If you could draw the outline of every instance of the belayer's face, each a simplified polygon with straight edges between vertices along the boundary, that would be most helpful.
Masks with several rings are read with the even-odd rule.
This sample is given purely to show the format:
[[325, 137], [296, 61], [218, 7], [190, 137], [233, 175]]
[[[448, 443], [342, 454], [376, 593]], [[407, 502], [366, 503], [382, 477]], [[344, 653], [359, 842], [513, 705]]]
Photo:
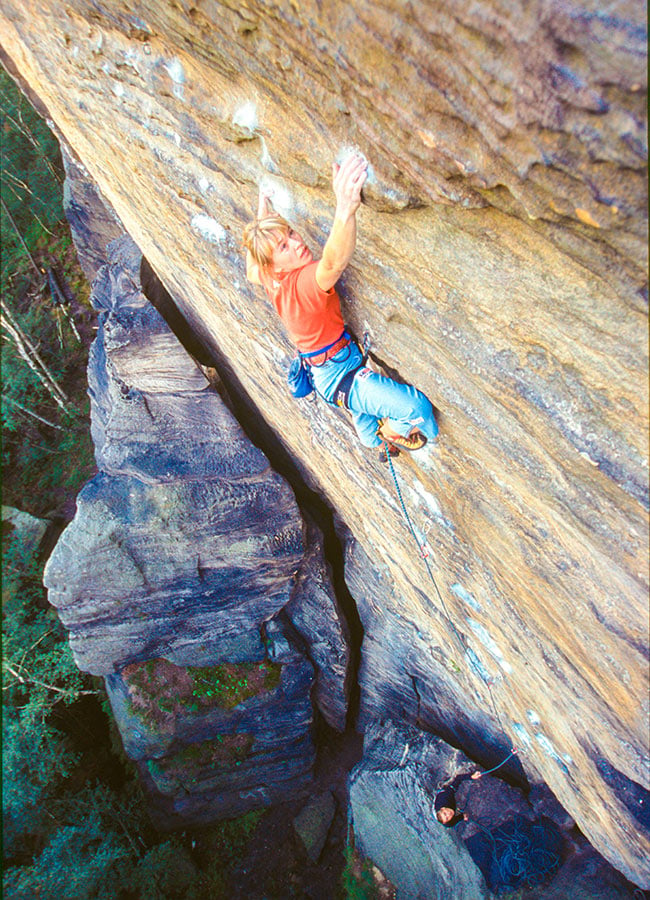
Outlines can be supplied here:
[[454, 818], [455, 814], [454, 810], [447, 807], [443, 807], [438, 810], [438, 818], [440, 822], [444, 824], [448, 824]]
[[280, 236], [274, 250], [272, 259], [274, 272], [277, 274], [283, 274], [303, 266], [312, 260], [312, 254], [305, 244], [300, 236], [291, 229], [287, 233]]

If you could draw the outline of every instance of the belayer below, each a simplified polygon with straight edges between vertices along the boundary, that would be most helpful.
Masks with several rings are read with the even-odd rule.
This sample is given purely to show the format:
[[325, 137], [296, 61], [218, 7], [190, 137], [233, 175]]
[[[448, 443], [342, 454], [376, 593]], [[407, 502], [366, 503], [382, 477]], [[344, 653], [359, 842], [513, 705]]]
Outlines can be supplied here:
[[452, 827], [460, 822], [468, 820], [468, 815], [462, 812], [457, 810], [456, 793], [459, 786], [464, 782], [470, 779], [477, 780], [481, 778], [481, 773], [477, 771], [473, 773], [463, 773], [458, 775], [450, 782], [442, 787], [436, 794], [434, 800], [434, 807], [438, 821], [446, 827]]
[[260, 190], [257, 218], [246, 227], [243, 238], [246, 254], [246, 272], [248, 280], [264, 287], [298, 351], [318, 394], [329, 403], [348, 408], [361, 443], [370, 448], [379, 447], [385, 442], [392, 457], [400, 450], [418, 450], [438, 435], [438, 429], [431, 401], [413, 386], [394, 381], [365, 367], [361, 349], [345, 330], [336, 284], [351, 258], [356, 244], [356, 213], [361, 203], [361, 189], [367, 177], [367, 163], [359, 153], [349, 155], [340, 166], [333, 164], [333, 186], [336, 198], [335, 218], [320, 260], [315, 260], [302, 239], [284, 218], [274, 212], [269, 195]]

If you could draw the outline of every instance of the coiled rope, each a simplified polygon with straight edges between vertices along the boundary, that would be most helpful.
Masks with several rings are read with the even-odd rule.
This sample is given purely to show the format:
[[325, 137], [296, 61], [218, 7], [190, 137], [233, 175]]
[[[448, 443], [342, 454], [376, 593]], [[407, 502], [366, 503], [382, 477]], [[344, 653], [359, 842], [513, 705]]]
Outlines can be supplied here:
[[476, 823], [481, 832], [486, 835], [490, 843], [492, 860], [489, 875], [489, 879], [494, 889], [524, 886], [530, 887], [542, 881], [558, 868], [561, 862], [561, 856], [552, 845], [557, 842], [551, 829], [542, 823], [532, 823], [519, 816], [512, 822], [505, 823], [491, 831]]

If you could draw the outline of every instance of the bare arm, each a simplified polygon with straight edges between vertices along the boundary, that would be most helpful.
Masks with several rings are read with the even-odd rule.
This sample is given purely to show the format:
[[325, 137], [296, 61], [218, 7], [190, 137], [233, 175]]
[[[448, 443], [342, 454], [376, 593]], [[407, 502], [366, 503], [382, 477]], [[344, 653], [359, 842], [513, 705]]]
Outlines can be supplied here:
[[333, 169], [333, 185], [337, 203], [333, 225], [315, 273], [316, 282], [321, 289], [327, 291], [335, 285], [351, 258], [356, 244], [356, 213], [360, 205], [361, 188], [367, 177], [367, 163], [360, 154], [351, 154], [340, 167], [334, 164]]
[[[260, 276], [258, 264], [254, 261], [249, 249], [246, 252], [246, 276], [248, 281], [254, 284], [261, 285], [262, 283]], [[257, 220], [274, 212], [269, 193], [260, 189], [258, 201]]]

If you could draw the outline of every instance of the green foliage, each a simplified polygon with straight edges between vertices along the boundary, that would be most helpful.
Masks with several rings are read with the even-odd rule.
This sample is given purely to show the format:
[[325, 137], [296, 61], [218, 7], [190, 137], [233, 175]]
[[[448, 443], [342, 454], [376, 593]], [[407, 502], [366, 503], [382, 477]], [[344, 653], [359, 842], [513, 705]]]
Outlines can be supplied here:
[[205, 896], [215, 900], [229, 900], [229, 895], [227, 891], [227, 877], [229, 872], [242, 857], [263, 813], [262, 811], [252, 811], [236, 819], [222, 821], [213, 826], [209, 837], [210, 851], [210, 860], [205, 870], [204, 874], [207, 890]]
[[366, 859], [362, 860], [353, 848], [348, 845], [345, 850], [345, 865], [341, 877], [341, 900], [376, 900], [379, 896], [378, 888], [372, 875], [371, 862]]
[[[3, 342], [1, 353], [3, 402], [1, 409], [3, 436], [3, 467], [6, 474], [4, 502], [43, 516], [60, 506], [65, 498], [77, 492], [94, 470], [94, 454], [88, 425], [89, 407], [85, 389], [86, 348], [77, 343], [61, 350], [52, 316], [55, 311], [48, 300], [33, 298], [23, 313], [14, 309], [13, 314], [41, 355], [57, 383], [65, 385], [74, 379], [69, 415], [60, 409], [10, 341]], [[33, 414], [46, 419], [50, 426], [38, 421]]]
[[[84, 303], [89, 292], [76, 257], [62, 209], [63, 170], [56, 139], [4, 70], [0, 69], [0, 109], [2, 117], [2, 144], [0, 149], [1, 235], [0, 291], [2, 300], [59, 387], [71, 397], [67, 414], [62, 411], [19, 351], [15, 340], [5, 326], [1, 351], [3, 381], [1, 414], [3, 434], [2, 459], [5, 474], [3, 502], [42, 515], [60, 506], [69, 492], [76, 492], [93, 470], [93, 455], [88, 426], [88, 405], [85, 387], [86, 346], [77, 340], [64, 313], [53, 302], [46, 289], [45, 270], [55, 263], [74, 292], [75, 298]], [[82, 332], [81, 318], [91, 315], [83, 306], [73, 313]], [[49, 425], [34, 417], [48, 420]]]
[[27, 551], [25, 540], [17, 530], [3, 541], [3, 581], [2, 590], [3, 612], [3, 654], [4, 703], [20, 710], [23, 721], [30, 719], [43, 720], [56, 702], [74, 702], [89, 681], [77, 669], [63, 629], [54, 611], [47, 603], [42, 582], [42, 570], [33, 551]]
[[3, 681], [3, 801], [5, 852], [11, 855], [26, 849], [34, 834], [43, 834], [50, 829], [46, 798], [51, 787], [69, 774], [78, 761], [67, 738], [48, 722], [56, 704], [68, 704], [77, 700], [83, 691], [92, 691], [91, 681], [76, 668], [62, 628], [53, 610], [46, 605], [40, 570], [33, 549], [29, 550], [19, 532], [15, 531], [3, 543], [3, 638], [2, 647]]
[[226, 664], [215, 667], [195, 667], [187, 669], [193, 680], [193, 696], [200, 700], [210, 698], [214, 703], [227, 709], [233, 708], [250, 697], [273, 689], [279, 684], [281, 673], [281, 664], [264, 662], [260, 663]]
[[3, 175], [0, 190], [4, 206], [0, 225], [2, 246], [1, 280], [3, 288], [8, 284], [17, 294], [24, 290], [30, 276], [31, 263], [20, 236], [32, 252], [39, 239], [49, 234], [57, 223], [63, 220], [62, 197], [63, 170], [58, 143], [44, 121], [36, 112], [4, 70], [0, 69], [0, 108], [2, 116], [2, 140], [0, 148], [0, 167]]
[[196, 900], [211, 895], [204, 893], [205, 882], [186, 849], [178, 839], [173, 838], [155, 846], [144, 855], [130, 875], [129, 886], [140, 900], [168, 900], [168, 898], [179, 898], [179, 900]]
[[[214, 847], [206, 871], [198, 870], [183, 839], [158, 835], [148, 819], [143, 793], [133, 770], [114, 790], [105, 771], [97, 781], [97, 758], [77, 742], [69, 725], [85, 701], [100, 703], [108, 716], [106, 695], [88, 700], [97, 690], [94, 680], [77, 670], [63, 629], [44, 595], [41, 563], [16, 530], [3, 539], [3, 776], [4, 896], [9, 900], [89, 900], [161, 900], [171, 898], [227, 897], [228, 873], [243, 852], [261, 812], [204, 830]], [[89, 431], [85, 373], [86, 349], [91, 333], [90, 314], [79, 308], [74, 316], [86, 345], [77, 342], [66, 320], [55, 309], [44, 288], [44, 270], [56, 262], [77, 298], [83, 301], [88, 293], [62, 214], [62, 167], [56, 138], [0, 68], [0, 111], [2, 119], [0, 239], [2, 243], [0, 294], [54, 379], [70, 398], [70, 414], [63, 413], [8, 339], [2, 342], [4, 503], [41, 515], [61, 509], [93, 472], [93, 452]], [[128, 765], [124, 755], [113, 754], [121, 767]]]
[[81, 826], [74, 825], [61, 827], [52, 836], [50, 842], [31, 865], [10, 870], [5, 874], [4, 895], [8, 900], [31, 900], [36, 896], [48, 900], [79, 900], [92, 897], [98, 900], [113, 900], [118, 896], [124, 879], [123, 870], [129, 858], [128, 850], [120, 844], [114, 832], [104, 832], [100, 818], [85, 816]]

